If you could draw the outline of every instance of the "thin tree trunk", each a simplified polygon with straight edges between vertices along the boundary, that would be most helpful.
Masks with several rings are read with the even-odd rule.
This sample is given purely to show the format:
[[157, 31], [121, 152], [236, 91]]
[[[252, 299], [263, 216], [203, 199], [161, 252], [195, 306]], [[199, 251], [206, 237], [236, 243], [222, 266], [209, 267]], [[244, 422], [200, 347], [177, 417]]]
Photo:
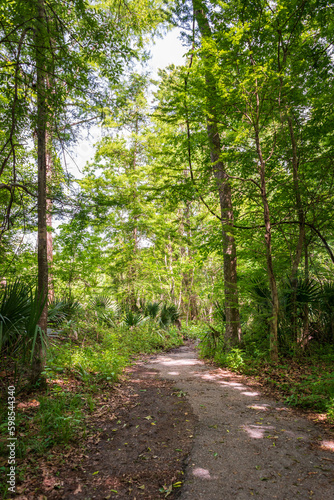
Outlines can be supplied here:
[[166, 261], [167, 272], [169, 272], [171, 281], [170, 290], [170, 298], [172, 302], [176, 305], [175, 294], [175, 284], [173, 266], [173, 247], [171, 242], [170, 235], [168, 237], [169, 242], [166, 246], [167, 253], [166, 255], [166, 259], [168, 259], [168, 265]]
[[291, 274], [293, 279], [296, 277], [302, 254], [303, 245], [305, 238], [305, 219], [301, 197], [300, 191], [298, 170], [299, 164], [299, 160], [298, 156], [296, 140], [295, 138], [292, 120], [290, 116], [288, 116], [288, 122], [293, 155], [292, 159], [293, 181], [296, 203], [299, 225], [299, 234], [295, 257], [292, 268], [292, 272]]
[[[189, 309], [188, 298], [187, 289], [188, 291], [187, 275], [183, 270], [181, 274], [182, 277], [180, 285], [180, 306], [181, 310], [186, 316], [186, 323], [188, 326]], [[181, 245], [180, 250], [180, 260], [181, 270], [183, 267], [184, 261], [187, 262], [187, 252], [185, 247]], [[182, 239], [183, 235], [183, 219], [179, 227], [179, 231]]]
[[198, 314], [197, 295], [194, 290], [194, 270], [192, 267], [191, 274], [190, 290], [189, 303], [191, 320], [195, 320], [197, 318]]
[[[45, 333], [47, 330], [47, 322], [48, 266], [47, 243], [47, 197], [46, 152], [47, 145], [46, 136], [47, 113], [46, 108], [46, 86], [45, 55], [44, 51], [45, 41], [44, 31], [45, 25], [45, 19], [44, 0], [38, 0], [38, 4], [36, 34], [36, 56], [37, 78], [36, 86], [37, 98], [37, 153], [38, 175], [38, 295], [45, 303], [38, 325]], [[40, 377], [45, 361], [45, 353], [42, 345], [40, 345], [38, 354], [32, 370], [32, 381], [36, 381]]]
[[272, 316], [270, 322], [270, 347], [271, 359], [276, 362], [278, 361], [278, 325], [279, 303], [277, 286], [273, 266], [271, 244], [271, 224], [269, 206], [266, 189], [265, 168], [265, 163], [263, 158], [259, 136], [257, 128], [255, 128], [255, 139], [258, 157], [260, 164], [259, 169], [261, 184], [261, 195], [264, 212], [265, 236], [266, 255], [268, 279], [271, 292], [272, 310]]
[[[46, 130], [47, 118], [46, 105], [45, 56], [43, 47], [45, 43], [44, 36], [45, 13], [44, 8], [44, 0], [38, 0], [38, 24], [36, 32], [36, 52], [37, 82], [36, 86], [37, 94], [37, 139], [38, 173], [38, 292], [40, 296], [46, 297], [48, 292], [48, 270], [47, 247], [47, 182], [46, 153], [47, 143]], [[47, 303], [40, 318], [39, 326], [45, 331], [47, 327]]]
[[50, 188], [52, 181], [54, 171], [53, 168], [53, 164], [52, 147], [51, 138], [47, 133], [46, 142], [46, 175], [47, 185], [46, 214], [47, 236], [47, 250], [48, 272], [48, 302], [52, 302], [54, 299], [54, 287], [52, 267], [53, 261], [53, 247], [52, 224], [52, 218], [53, 202], [50, 196]]
[[[137, 299], [136, 295], [135, 284], [137, 279], [138, 271], [137, 265], [138, 245], [138, 229], [137, 224], [138, 220], [138, 216], [132, 212], [131, 216], [133, 221], [132, 239], [133, 255], [133, 259], [130, 265], [129, 272], [129, 300], [131, 308], [135, 308]], [[136, 117], [135, 124], [135, 139], [133, 149], [133, 155], [132, 166], [130, 163], [130, 170], [135, 173], [137, 165], [138, 145], [138, 132], [139, 128], [138, 117]], [[133, 190], [133, 201], [135, 205], [137, 196], [137, 188], [136, 183], [134, 183]]]
[[[196, 294], [193, 287], [194, 275], [194, 270], [191, 265], [192, 259], [192, 253], [187, 243], [187, 247], [183, 249], [185, 255], [187, 260], [186, 265], [186, 269], [182, 273], [182, 286], [184, 293], [187, 298], [187, 316], [190, 320], [194, 320], [197, 315], [197, 305]], [[189, 242], [191, 239], [191, 230], [185, 231], [185, 227], [190, 229], [190, 218], [191, 202], [188, 200], [185, 208], [182, 215], [183, 222], [180, 225], [180, 229], [181, 237], [187, 236], [186, 237]], [[188, 175], [188, 171], [183, 174], [187, 177]]]
[[300, 191], [298, 170], [299, 162], [296, 139], [295, 138], [292, 120], [290, 116], [287, 117], [292, 148], [292, 160], [293, 182], [299, 225], [299, 234], [291, 273], [292, 295], [292, 329], [293, 339], [296, 344], [298, 340], [297, 305], [297, 296], [298, 278], [297, 274], [299, 265], [300, 264], [305, 236], [305, 220]]
[[[206, 53], [204, 62], [206, 66], [205, 73], [205, 78], [207, 89], [207, 99], [208, 107], [207, 130], [211, 160], [213, 167], [213, 173], [216, 180], [219, 195], [222, 225], [223, 252], [224, 266], [224, 288], [225, 300], [226, 322], [225, 337], [228, 344], [232, 344], [241, 340], [241, 332], [237, 282], [237, 260], [235, 240], [233, 234], [233, 212], [231, 191], [231, 187], [226, 173], [224, 164], [221, 160], [221, 146], [217, 123], [218, 120], [215, 101], [217, 97], [217, 93], [215, 79], [210, 70], [211, 56]], [[212, 35], [210, 26], [205, 14], [204, 1], [193, 0], [194, 15], [196, 19], [202, 38], [212, 39]]]
[[[309, 308], [307, 302], [304, 307], [303, 322], [303, 332], [302, 345], [304, 346], [308, 343], [309, 337]], [[308, 250], [308, 246], [306, 238], [305, 239], [304, 243], [305, 261], [305, 266], [304, 275], [306, 280], [310, 279], [309, 278], [309, 261]]]
[[212, 323], [213, 319], [213, 307], [212, 302], [209, 307], [208, 317], [209, 323]]
[[260, 98], [258, 88], [258, 83], [256, 78], [255, 83], [255, 92], [254, 96], [256, 100], [256, 107], [252, 122], [254, 130], [254, 135], [259, 164], [258, 166], [258, 170], [260, 177], [260, 188], [262, 201], [264, 212], [265, 238], [267, 273], [271, 294], [272, 312], [270, 322], [270, 352], [271, 358], [274, 362], [278, 362], [278, 328], [279, 302], [277, 286], [273, 264], [271, 238], [271, 223], [269, 205], [267, 194], [266, 181], [266, 162], [263, 156], [260, 138]]

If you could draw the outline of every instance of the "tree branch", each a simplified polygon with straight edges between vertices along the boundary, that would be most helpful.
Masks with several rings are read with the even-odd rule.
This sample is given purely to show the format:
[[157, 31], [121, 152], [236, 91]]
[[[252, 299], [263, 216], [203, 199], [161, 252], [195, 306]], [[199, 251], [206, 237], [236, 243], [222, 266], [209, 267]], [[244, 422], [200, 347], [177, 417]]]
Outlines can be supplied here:
[[[306, 222], [304, 222], [304, 224], [315, 232], [321, 240], [329, 254], [332, 261], [334, 264], [334, 256], [333, 252], [330, 247], [325, 238], [320, 232], [313, 224]], [[238, 226], [234, 224], [234, 227], [238, 229], [252, 230], [257, 229], [265, 228], [265, 226], [263, 225], [251, 226]], [[300, 225], [300, 221], [284, 221], [280, 222], [275, 222], [271, 224], [273, 226], [285, 224], [295, 224]]]
[[10, 192], [12, 193], [15, 188], [19, 188], [23, 190], [28, 194], [31, 196], [36, 198], [37, 196], [37, 194], [32, 193], [27, 187], [21, 184], [17, 183], [13, 183], [9, 184], [1, 183], [0, 186], [0, 190], [2, 189], [6, 189]]

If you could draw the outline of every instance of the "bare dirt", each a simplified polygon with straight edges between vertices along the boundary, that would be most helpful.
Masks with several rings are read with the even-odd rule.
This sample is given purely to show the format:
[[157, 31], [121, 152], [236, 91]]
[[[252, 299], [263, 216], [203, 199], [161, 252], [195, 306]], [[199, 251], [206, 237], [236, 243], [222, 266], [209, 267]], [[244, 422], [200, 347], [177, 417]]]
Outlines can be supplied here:
[[17, 487], [18, 499], [22, 500], [71, 499], [85, 500], [92, 499], [137, 499], [153, 500], [167, 497], [171, 499], [177, 497], [183, 483], [186, 460], [190, 451], [197, 421], [184, 394], [175, 388], [173, 382], [160, 379], [156, 373], [142, 364], [136, 364], [127, 370], [126, 380], [121, 384], [98, 400], [97, 407], [89, 422], [90, 435], [83, 452], [81, 447], [74, 447], [69, 451], [59, 450], [53, 454], [53, 458], [42, 457], [31, 466], [29, 475], [24, 482]]
[[183, 500], [277, 499], [282, 500], [306, 499], [327, 500], [334, 498], [334, 439], [322, 425], [316, 424], [293, 410], [261, 393], [258, 386], [249, 383], [249, 379], [215, 367], [199, 359], [193, 346], [185, 346], [163, 354], [149, 357], [129, 368], [127, 380], [119, 387], [117, 397], [106, 398], [103, 405], [90, 424], [96, 431], [87, 444], [85, 455], [80, 457], [70, 453], [64, 463], [55, 470], [41, 461], [34, 479], [21, 487], [20, 499], [137, 499], [179, 498]]

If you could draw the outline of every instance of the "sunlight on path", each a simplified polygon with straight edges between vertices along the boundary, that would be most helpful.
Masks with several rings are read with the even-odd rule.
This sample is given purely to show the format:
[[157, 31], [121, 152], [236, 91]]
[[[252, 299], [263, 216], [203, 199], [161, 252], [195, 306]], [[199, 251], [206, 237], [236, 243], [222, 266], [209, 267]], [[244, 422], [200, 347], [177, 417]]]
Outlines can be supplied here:
[[272, 499], [291, 500], [298, 499], [328, 500], [334, 497], [334, 479], [333, 474], [334, 452], [334, 443], [326, 437], [320, 427], [302, 418], [285, 406], [262, 396], [259, 391], [247, 386], [239, 376], [228, 371], [213, 367], [198, 359], [195, 351], [188, 347], [182, 347], [164, 355], [152, 357], [145, 366], [150, 369], [156, 369], [161, 377], [174, 380], [177, 388], [187, 393], [188, 398], [198, 419], [198, 425], [186, 473], [184, 486], [180, 498], [184, 500], [249, 499], [254, 498], [266, 500]]

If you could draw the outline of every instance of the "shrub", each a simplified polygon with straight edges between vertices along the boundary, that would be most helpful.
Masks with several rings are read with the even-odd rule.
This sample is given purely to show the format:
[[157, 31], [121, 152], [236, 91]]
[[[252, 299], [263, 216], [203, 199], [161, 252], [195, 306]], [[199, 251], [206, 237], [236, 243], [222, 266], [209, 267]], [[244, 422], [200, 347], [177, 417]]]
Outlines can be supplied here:
[[239, 372], [237, 371], [242, 371], [245, 365], [244, 357], [244, 353], [241, 349], [237, 348], [233, 348], [227, 353], [217, 351], [215, 354], [214, 359], [216, 362], [222, 366], [229, 368], [234, 371]]
[[81, 312], [83, 308], [80, 303], [72, 298], [65, 297], [61, 299], [56, 298], [48, 304], [48, 322], [52, 325], [56, 326], [66, 320], [69, 320], [77, 315]]
[[39, 297], [36, 289], [19, 280], [12, 283], [8, 283], [0, 293], [0, 352], [2, 363], [2, 369], [7, 373], [4, 382], [8, 386], [10, 376], [13, 383], [19, 390], [19, 386], [22, 374], [26, 376], [30, 374], [29, 368], [37, 361], [40, 355], [40, 350], [45, 350], [47, 343], [47, 336], [38, 325], [39, 320], [46, 301]]

